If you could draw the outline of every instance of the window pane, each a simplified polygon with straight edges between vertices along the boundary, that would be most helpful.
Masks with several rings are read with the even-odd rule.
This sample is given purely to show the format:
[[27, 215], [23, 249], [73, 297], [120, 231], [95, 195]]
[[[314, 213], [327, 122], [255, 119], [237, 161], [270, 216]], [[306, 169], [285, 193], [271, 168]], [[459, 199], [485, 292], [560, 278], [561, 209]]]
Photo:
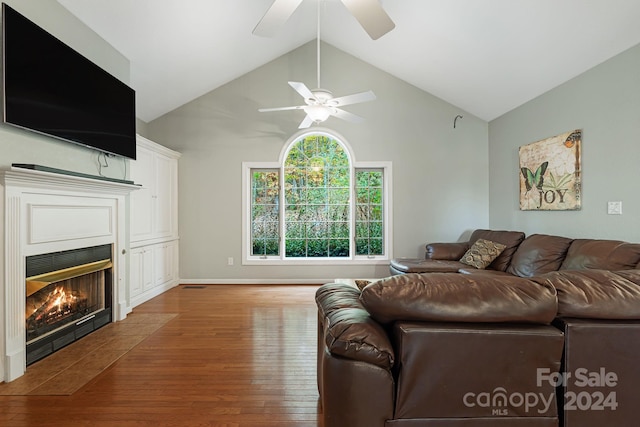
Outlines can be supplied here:
[[252, 255], [257, 256], [279, 256], [279, 173], [277, 170], [261, 169], [254, 169], [251, 174], [252, 178], [251, 217], [251, 239]]
[[[285, 162], [284, 172], [285, 192], [285, 244], [287, 257], [348, 257], [350, 177], [350, 165], [348, 155], [338, 141], [327, 136], [316, 134], [303, 137], [291, 146]], [[338, 240], [334, 241], [329, 239], [346, 239], [346, 250], [344, 242]]]
[[329, 223], [329, 238], [338, 238], [349, 239], [349, 223], [345, 221], [340, 222], [333, 222]]
[[346, 205], [349, 201], [349, 187], [345, 188], [332, 188], [328, 189], [328, 203], [333, 205], [337, 204], [341, 204]]
[[367, 170], [356, 170], [356, 227], [355, 231], [356, 245], [356, 255], [384, 255], [383, 234], [384, 236], [383, 213], [383, 171], [379, 169]]
[[299, 239], [290, 239], [286, 238], [286, 257], [306, 257], [306, 244], [305, 240]]
[[375, 222], [371, 221], [369, 225], [369, 237], [374, 238], [380, 238], [380, 240], [383, 236], [383, 229], [382, 222]]
[[371, 188], [369, 192], [369, 199], [370, 203], [376, 204], [380, 204], [382, 201], [382, 189], [378, 188]]
[[307, 232], [307, 238], [311, 239], [326, 238], [327, 236], [327, 223], [318, 221], [319, 222], [312, 222], [308, 223], [306, 228]]
[[327, 176], [328, 182], [331, 187], [340, 187], [349, 188], [350, 173], [349, 168], [345, 167], [336, 166], [334, 167], [329, 167], [327, 170]]
[[308, 239], [307, 242], [307, 257], [329, 257], [328, 246], [328, 239]]
[[285, 224], [285, 238], [296, 238], [305, 237], [306, 233], [305, 232], [305, 226], [304, 222], [296, 221], [290, 221]]
[[306, 192], [307, 198], [307, 202], [310, 204], [324, 204], [328, 201], [327, 187], [319, 188], [308, 189]]
[[329, 239], [329, 256], [334, 257], [345, 257], [349, 255], [349, 239]]

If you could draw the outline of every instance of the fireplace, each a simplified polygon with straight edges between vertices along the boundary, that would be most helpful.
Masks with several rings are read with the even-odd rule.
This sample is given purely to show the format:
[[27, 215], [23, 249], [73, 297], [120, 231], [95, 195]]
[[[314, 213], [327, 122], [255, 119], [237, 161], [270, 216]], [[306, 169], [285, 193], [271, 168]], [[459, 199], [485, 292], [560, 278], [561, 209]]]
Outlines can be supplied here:
[[30, 364], [47, 356], [52, 353], [103, 326], [112, 321], [111, 303], [112, 283], [112, 270], [111, 245], [99, 246], [26, 257], [26, 291], [25, 314], [26, 346], [26, 365]]
[[[12, 381], [25, 373], [29, 364], [63, 347], [108, 323], [123, 320], [131, 310], [126, 266], [128, 262], [126, 224], [129, 193], [140, 188], [130, 184], [13, 167], [9, 170], [0, 170], [0, 211], [4, 216], [0, 230], [5, 245], [0, 245], [0, 381]], [[86, 248], [90, 248], [89, 253], [98, 252], [96, 256], [87, 254]]]

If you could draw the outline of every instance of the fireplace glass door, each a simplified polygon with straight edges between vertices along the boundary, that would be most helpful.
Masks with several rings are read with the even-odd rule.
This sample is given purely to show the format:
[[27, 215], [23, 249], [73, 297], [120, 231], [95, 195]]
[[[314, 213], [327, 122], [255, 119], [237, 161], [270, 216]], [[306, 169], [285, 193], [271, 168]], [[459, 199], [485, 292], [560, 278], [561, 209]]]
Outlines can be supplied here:
[[111, 322], [112, 318], [113, 276], [112, 245], [102, 245], [59, 252], [34, 255], [26, 257], [26, 294], [25, 317], [26, 355], [27, 366], [87, 335]]
[[26, 339], [27, 343], [78, 320], [105, 309], [105, 287], [107, 271], [113, 266], [110, 260], [104, 260], [27, 278], [26, 311], [25, 315], [26, 327]]

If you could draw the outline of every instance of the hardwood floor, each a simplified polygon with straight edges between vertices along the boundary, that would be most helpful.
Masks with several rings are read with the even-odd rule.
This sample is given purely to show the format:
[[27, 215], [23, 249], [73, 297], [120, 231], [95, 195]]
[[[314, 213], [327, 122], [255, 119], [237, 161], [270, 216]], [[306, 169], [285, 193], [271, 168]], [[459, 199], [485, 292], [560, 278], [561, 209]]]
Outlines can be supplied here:
[[317, 286], [241, 286], [212, 285], [208, 286], [179, 286], [136, 308], [133, 312], [148, 313], [177, 313], [176, 317], [147, 338], [88, 384], [70, 396], [0, 396], [0, 425], [13, 427], [34, 426], [92, 426], [109, 427], [148, 426], [283, 427], [322, 427], [316, 382], [316, 309], [314, 297]]

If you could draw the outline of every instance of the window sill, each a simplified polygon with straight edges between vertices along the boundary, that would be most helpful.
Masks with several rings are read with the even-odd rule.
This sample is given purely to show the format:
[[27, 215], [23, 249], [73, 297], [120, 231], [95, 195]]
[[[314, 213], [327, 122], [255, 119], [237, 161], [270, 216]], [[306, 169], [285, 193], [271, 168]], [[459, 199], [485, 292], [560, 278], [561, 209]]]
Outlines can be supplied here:
[[333, 266], [347, 265], [351, 266], [356, 265], [389, 265], [390, 259], [380, 257], [372, 259], [360, 258], [344, 260], [336, 259], [329, 259], [325, 258], [319, 259], [298, 259], [294, 260], [290, 259], [277, 259], [273, 258], [269, 259], [255, 259], [257, 258], [245, 259], [242, 261], [242, 265], [253, 266], [251, 265], [258, 266], [274, 265], [283, 266], [318, 266], [322, 265]]

